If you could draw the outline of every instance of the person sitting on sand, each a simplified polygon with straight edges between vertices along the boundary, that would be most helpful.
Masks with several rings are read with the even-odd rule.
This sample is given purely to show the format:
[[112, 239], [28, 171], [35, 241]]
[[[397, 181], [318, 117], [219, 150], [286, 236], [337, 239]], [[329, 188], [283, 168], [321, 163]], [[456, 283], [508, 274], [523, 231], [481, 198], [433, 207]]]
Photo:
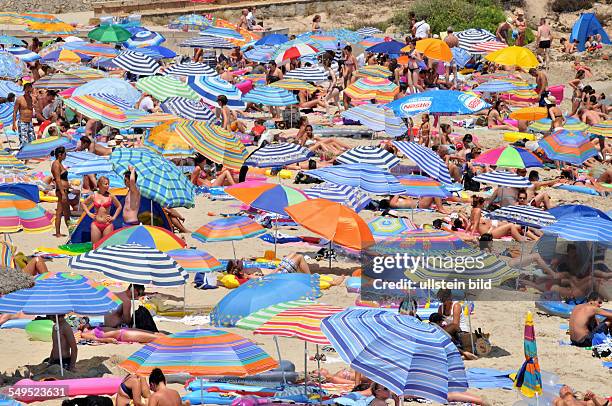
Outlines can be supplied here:
[[[539, 191], [539, 188], [553, 186], [561, 181], [558, 179], [554, 179], [547, 181], [540, 181], [538, 172], [534, 170], [529, 172], [528, 179], [532, 184], [532, 187], [527, 188], [527, 201], [529, 205], [547, 210], [553, 207], [550, 196], [545, 192]], [[526, 172], [526, 168], [519, 173], [518, 169], [517, 172], [520, 176], [525, 176], [521, 174]]]
[[318, 107], [323, 108], [327, 111], [329, 107], [323, 95], [320, 91], [316, 91], [311, 94], [306, 90], [300, 90], [298, 93], [298, 105], [300, 109], [313, 109]]
[[[508, 236], [512, 236], [517, 241], [522, 242], [526, 239], [521, 235], [521, 227], [516, 224], [508, 223], [484, 218], [482, 214], [485, 202], [484, 197], [474, 196], [473, 195], [472, 208], [470, 215], [470, 220], [467, 231], [481, 235], [486, 233], [490, 234], [495, 238], [500, 238]], [[538, 239], [534, 235], [533, 239]]]
[[[98, 179], [97, 185], [99, 189], [81, 203], [84, 212], [93, 220], [90, 227], [91, 237], [91, 241], [94, 245], [99, 241], [113, 232], [114, 228], [113, 223], [122, 211], [122, 206], [117, 197], [109, 192], [109, 179], [103, 176]], [[96, 213], [92, 213], [89, 208], [90, 203], [96, 209]], [[115, 213], [111, 216], [110, 211], [113, 204], [116, 208]]]
[[446, 330], [444, 326], [445, 322], [444, 321], [444, 317], [439, 313], [432, 313], [429, 317], [429, 324], [438, 327], [442, 331], [449, 336], [455, 345], [462, 356], [463, 359], [468, 360], [475, 360], [479, 357], [468, 351], [463, 350], [461, 341], [456, 339], [450, 334]]
[[311, 274], [310, 268], [303, 255], [295, 253], [292, 253], [287, 255], [282, 259], [273, 273], [298, 273]]
[[138, 377], [137, 375], [132, 374], [128, 374], [123, 380], [120, 385], [115, 399], [115, 406], [144, 406], [147, 404], [141, 400], [143, 398], [148, 399], [151, 393], [147, 379], [145, 376]]
[[314, 135], [312, 126], [308, 124], [304, 128], [304, 133], [302, 137], [298, 139], [299, 145], [307, 147], [310, 150], [319, 154], [324, 154], [330, 152], [336, 155], [338, 155], [350, 148], [348, 145], [333, 138], [322, 138]]
[[88, 136], [83, 136], [80, 140], [76, 151], [86, 151], [95, 154], [99, 156], [110, 156], [112, 152], [112, 149], [91, 141], [93, 140]]
[[[60, 357], [63, 368], [70, 370], [74, 370], [76, 364], [78, 352], [76, 339], [75, 338], [71, 327], [65, 319], [65, 315], [48, 315], [46, 319], [53, 320], [54, 324], [52, 331], [52, 348], [49, 359], [47, 360], [50, 365], [60, 365]], [[60, 342], [58, 342], [58, 330], [59, 328]]]
[[[600, 294], [593, 292], [587, 297], [587, 303], [576, 305], [570, 314], [569, 325], [570, 338], [572, 345], [579, 347], [591, 347], [594, 335], [598, 333], [609, 334], [612, 321], [612, 311], [602, 309], [603, 299]], [[599, 321], [596, 316], [602, 316], [606, 319], [603, 321]]]
[[469, 327], [467, 323], [467, 319], [464, 314], [463, 307], [461, 303], [457, 301], [453, 301], [452, 294], [449, 289], [440, 289], [437, 293], [437, 298], [441, 303], [438, 309], [438, 314], [444, 318], [443, 329], [452, 336], [456, 336], [461, 332], [469, 332]]
[[143, 285], [135, 284], [130, 286], [124, 291], [116, 293], [116, 294], [122, 302], [122, 305], [120, 306], [113, 312], [104, 316], [104, 326], [111, 328], [129, 327], [132, 323], [132, 297], [136, 300], [144, 295], [145, 289]]
[[167, 208], [163, 207], [162, 209], [167, 216], [171, 224], [175, 231], [185, 234], [190, 232], [184, 225], [185, 219], [178, 211], [173, 208]]
[[578, 400], [572, 388], [564, 384], [559, 391], [559, 396], [554, 399], [552, 405], [555, 406], [608, 406], [612, 401], [612, 397], [604, 398], [596, 395], [590, 391], [585, 392], [582, 400]]
[[398, 397], [394, 394], [386, 387], [378, 383], [374, 382], [371, 386], [370, 390], [373, 397], [368, 404], [368, 406], [388, 406], [390, 400], [393, 400], [395, 406], [399, 406], [400, 402]]
[[435, 204], [435, 208], [438, 213], [448, 214], [443, 205], [442, 199], [437, 197], [436, 198], [426, 197], [415, 199], [405, 196], [396, 195], [387, 200], [385, 199], [380, 202], [380, 206], [381, 210], [394, 209], [434, 209], [433, 205]]
[[217, 103], [221, 111], [221, 119], [222, 123], [221, 125], [225, 130], [233, 132], [237, 131], [242, 133], [246, 133], [246, 127], [244, 123], [238, 119], [234, 111], [231, 110], [228, 106], [228, 101], [227, 96], [223, 95], [219, 95], [217, 98]]
[[115, 328], [98, 326], [94, 328], [91, 326], [89, 318], [85, 316], [80, 319], [78, 329], [81, 333], [82, 339], [105, 343], [148, 343], [153, 341], [163, 335], [162, 333], [156, 333], [134, 328]]
[[489, 110], [486, 116], [487, 118], [487, 125], [489, 129], [497, 129], [503, 130], [518, 131], [517, 127], [510, 124], [505, 123], [502, 117], [503, 101], [497, 100]]
[[252, 279], [256, 279], [260, 278], [264, 276], [264, 274], [260, 268], [245, 268], [242, 260], [229, 260], [226, 267], [226, 272], [231, 275], [234, 275], [240, 284], [245, 283]]
[[160, 368], [154, 368], [149, 375], [149, 386], [152, 392], [153, 392], [149, 398], [147, 405], [150, 406], [177, 406], [190, 405], [190, 402], [183, 403], [179, 393], [175, 390], [171, 389], [166, 386], [166, 379]]
[[194, 160], [195, 166], [191, 176], [191, 182], [197, 186], [215, 187], [224, 186], [230, 186], [236, 183], [231, 173], [228, 169], [224, 169], [220, 172], [216, 173], [215, 177], [213, 173], [213, 166], [208, 164], [205, 157], [198, 154]]

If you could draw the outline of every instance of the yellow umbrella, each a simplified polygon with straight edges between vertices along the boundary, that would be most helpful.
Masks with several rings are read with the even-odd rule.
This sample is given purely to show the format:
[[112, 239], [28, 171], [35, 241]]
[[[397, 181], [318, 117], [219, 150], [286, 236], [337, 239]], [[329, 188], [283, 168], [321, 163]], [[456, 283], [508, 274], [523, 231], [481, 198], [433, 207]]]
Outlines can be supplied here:
[[193, 156], [195, 152], [189, 143], [186, 142], [178, 133], [175, 128], [177, 123], [181, 120], [176, 120], [172, 121], [168, 121], [150, 130], [150, 134], [144, 138], [144, 145], [148, 148], [162, 155], [167, 158], [183, 158]]
[[517, 46], [511, 46], [488, 54], [485, 58], [487, 60], [501, 65], [510, 66], [518, 66], [524, 68], [530, 68], [538, 66], [539, 62], [533, 52], [526, 48]]
[[42, 33], [60, 32], [63, 33], [73, 33], [77, 31], [76, 28], [69, 24], [62, 22], [45, 22], [31, 21], [33, 22], [28, 22], [28, 26], [29, 30], [35, 31], [39, 31]]
[[547, 108], [543, 107], [527, 107], [514, 111], [509, 116], [511, 119], [520, 120], [534, 121], [539, 120], [548, 116]]
[[[443, 41], [439, 39], [433, 38], [428, 38], [417, 41], [415, 49], [429, 58], [441, 61], [449, 62], [453, 59], [453, 55], [449, 46]], [[411, 47], [407, 46], [401, 49], [402, 52], [409, 52]]]
[[284, 79], [270, 84], [270, 86], [282, 88], [288, 90], [305, 90], [311, 92], [316, 90], [316, 87], [302, 80], [298, 79]]

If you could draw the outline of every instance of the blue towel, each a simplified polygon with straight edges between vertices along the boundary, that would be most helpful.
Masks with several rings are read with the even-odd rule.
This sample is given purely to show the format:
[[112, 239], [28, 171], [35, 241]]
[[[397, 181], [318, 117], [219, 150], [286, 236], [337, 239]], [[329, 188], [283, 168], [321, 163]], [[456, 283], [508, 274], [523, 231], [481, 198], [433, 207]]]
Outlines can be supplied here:
[[511, 370], [501, 371], [490, 368], [471, 368], [466, 370], [466, 374], [468, 381], [469, 387], [481, 389], [495, 388], [512, 389], [513, 387], [513, 382], [508, 376], [515, 371]]

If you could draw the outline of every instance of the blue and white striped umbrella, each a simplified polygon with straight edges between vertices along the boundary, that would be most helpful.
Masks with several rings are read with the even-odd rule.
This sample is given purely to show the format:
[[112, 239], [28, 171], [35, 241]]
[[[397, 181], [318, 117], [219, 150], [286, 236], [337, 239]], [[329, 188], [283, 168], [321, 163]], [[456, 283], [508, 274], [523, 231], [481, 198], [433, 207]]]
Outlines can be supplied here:
[[304, 67], [295, 69], [288, 72], [284, 75], [284, 78], [291, 79], [298, 79], [303, 80], [307, 82], [311, 82], [316, 83], [323, 82], [328, 80], [328, 73], [320, 67], [313, 66], [309, 67]]
[[477, 45], [484, 42], [496, 41], [495, 35], [484, 29], [480, 29], [473, 28], [458, 32], [457, 31], [456, 35], [459, 40], [459, 47], [464, 49], [469, 52], [474, 54], [479, 53], [484, 53], [476, 48], [476, 44]]
[[23, 87], [14, 82], [5, 80], [0, 80], [0, 97], [5, 97], [10, 93], [16, 94], [14, 95], [16, 96], [20, 96], [24, 94]]
[[118, 107], [124, 110], [129, 110], [134, 108], [134, 105], [118, 96], [110, 93], [94, 93], [90, 95], [92, 96], [105, 101]]
[[520, 176], [515, 173], [507, 171], [494, 171], [480, 174], [473, 178], [474, 181], [490, 184], [514, 188], [527, 188], [533, 186], [531, 182], [527, 178]]
[[179, 45], [182, 47], [187, 47], [209, 49], [231, 49], [235, 47], [235, 46], [225, 39], [211, 36], [201, 36], [188, 39]]
[[104, 157], [96, 156], [96, 158], [80, 162], [73, 165], [69, 168], [69, 172], [77, 176], [83, 176], [91, 174], [95, 174], [99, 176], [104, 176], [111, 177], [108, 175], [115, 176], [117, 175], [113, 172], [113, 167], [111, 163], [108, 158]]
[[344, 152], [335, 159], [336, 163], [345, 164], [366, 164], [373, 165], [388, 171], [400, 163], [400, 159], [389, 152], [379, 147], [373, 146], [359, 146]]
[[165, 38], [160, 34], [156, 32], [147, 30], [142, 30], [133, 34], [125, 43], [128, 48], [136, 48], [148, 46], [157, 46], [164, 42]]
[[[10, 128], [12, 124], [12, 116], [14, 108], [15, 103], [13, 102], [6, 102], [8, 103], [4, 103], [0, 104], [0, 124], [1, 122], [4, 127]], [[19, 118], [19, 114], [18, 112], [18, 116]]]
[[121, 245], [113, 245], [99, 248], [77, 256], [71, 257], [68, 264], [73, 270], [88, 271], [95, 271], [103, 273], [106, 277], [127, 283], [158, 286], [177, 286], [184, 285], [188, 279], [188, 275], [185, 270], [166, 254], [156, 249], [138, 244], [123, 244]]
[[82, 162], [99, 158], [99, 156], [93, 153], [86, 151], [71, 151], [67, 153], [66, 159], [62, 163], [66, 168], [70, 168]]
[[339, 203], [350, 208], [356, 212], [359, 212], [367, 206], [372, 200], [368, 195], [357, 188], [345, 185], [338, 185], [331, 183], [323, 182], [303, 191], [309, 198], [314, 199], [319, 198], [328, 200]]
[[153, 59], [158, 60], [168, 58], [172, 58], [176, 57], [176, 53], [169, 49], [162, 46], [145, 46], [147, 47], [142, 47], [130, 49], [136, 52], [140, 53]]
[[445, 332], [434, 326], [421, 322], [415, 318], [379, 309], [348, 309], [324, 319], [321, 324], [321, 329], [339, 355], [351, 368], [387, 388], [397, 395], [411, 395], [428, 399], [444, 404], [448, 403], [448, 392], [464, 392], [468, 386], [463, 360], [456, 346]]
[[507, 221], [528, 227], [540, 228], [548, 226], [556, 222], [557, 220], [552, 214], [545, 210], [535, 207], [527, 205], [514, 205], [500, 208], [492, 212], [488, 215], [489, 218], [498, 220]]
[[34, 315], [63, 315], [73, 312], [90, 315], [103, 315], [111, 312], [121, 305], [121, 300], [106, 288], [91, 281], [84, 276], [66, 273], [46, 273], [37, 277], [32, 288], [19, 290], [0, 297], [0, 313], [16, 313], [21, 312]]
[[244, 37], [240, 33], [233, 29], [229, 28], [210, 26], [206, 26], [200, 29], [200, 35], [226, 39], [244, 41]]
[[231, 108], [244, 108], [245, 104], [242, 100], [242, 92], [232, 84], [224, 80], [217, 76], [203, 77], [205, 76], [190, 76], [187, 81], [188, 85], [203, 98], [206, 103], [216, 107], [220, 107], [217, 102], [217, 97], [220, 95], [225, 95], [228, 100], [228, 106]]
[[405, 193], [406, 189], [395, 176], [384, 170], [376, 166], [367, 164], [342, 164], [308, 171], [308, 175], [321, 180], [340, 185], [346, 185], [359, 188], [364, 191], [379, 195], [393, 195]]
[[260, 63], [266, 63], [272, 60], [275, 53], [278, 47], [272, 46], [255, 46], [253, 49], [249, 50], [244, 53], [245, 58], [252, 61]]
[[17, 58], [13, 55], [5, 51], [0, 51], [0, 77], [6, 78], [15, 79], [21, 78], [26, 70], [25, 63]]
[[6, 48], [7, 53], [8, 52], [25, 62], [33, 62], [41, 58], [41, 56], [34, 52], [26, 48], [22, 47], [12, 47], [10, 48]]
[[432, 150], [415, 142], [399, 141], [393, 141], [393, 145], [397, 147], [400, 151], [416, 163], [417, 166], [431, 177], [445, 184], [453, 184], [448, 168], [443, 160]]
[[167, 75], [188, 76], [216, 76], [218, 75], [215, 69], [203, 63], [197, 62], [182, 62], [184, 63], [175, 64], [165, 69], [163, 73]]
[[598, 217], [565, 217], [553, 224], [541, 229], [546, 233], [554, 234], [563, 239], [573, 241], [583, 241], [602, 242], [610, 244], [612, 233], [612, 222]]
[[3, 45], [23, 46], [25, 43], [21, 40], [15, 37], [7, 35], [0, 35], [0, 44]]
[[508, 81], [500, 80], [491, 80], [480, 85], [475, 88], [474, 91], [479, 92], [497, 93], [502, 92], [506, 92], [516, 90], [520, 87]]
[[383, 131], [389, 136], [394, 137], [398, 137], [403, 135], [407, 132], [407, 128], [402, 119], [394, 115], [392, 110], [377, 104], [366, 104], [353, 107], [341, 113], [342, 117], [359, 122], [363, 125], [375, 131]]
[[280, 167], [291, 164], [301, 162], [307, 160], [315, 154], [307, 148], [294, 143], [281, 143], [279, 144], [269, 144], [264, 147], [258, 149], [251, 154], [246, 160], [244, 164], [248, 166], [261, 167]]
[[299, 103], [298, 102], [296, 96], [291, 92], [285, 89], [271, 86], [257, 86], [242, 97], [242, 102], [251, 102], [256, 104], [260, 104], [268, 106], [285, 106]]
[[380, 29], [373, 27], [362, 27], [355, 32], [364, 38], [373, 36], [378, 34], [382, 34], [382, 32]]
[[215, 115], [209, 107], [203, 103], [182, 97], [172, 97], [165, 100], [159, 107], [166, 113], [172, 114], [182, 118], [192, 120], [207, 121], [215, 119]]
[[453, 55], [453, 59], [452, 61], [460, 68], [461, 68], [465, 67], [472, 57], [471, 54], [462, 48], [456, 47], [452, 47], [451, 51]]
[[152, 76], [159, 72], [161, 66], [154, 59], [141, 53], [129, 50], [126, 50], [112, 60], [113, 64], [120, 68], [137, 75], [146, 76]]

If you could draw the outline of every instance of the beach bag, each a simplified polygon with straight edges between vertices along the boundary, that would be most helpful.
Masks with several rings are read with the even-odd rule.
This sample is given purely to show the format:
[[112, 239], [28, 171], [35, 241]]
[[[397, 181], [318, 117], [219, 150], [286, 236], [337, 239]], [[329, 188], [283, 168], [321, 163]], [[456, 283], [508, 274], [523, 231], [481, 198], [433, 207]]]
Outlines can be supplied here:
[[141, 305], [135, 312], [135, 324], [136, 328], [137, 328], [155, 333], [159, 332], [151, 314], [147, 308]]
[[201, 289], [213, 287], [217, 287], [217, 279], [214, 272], [197, 272], [194, 278], [194, 283], [195, 287]]

